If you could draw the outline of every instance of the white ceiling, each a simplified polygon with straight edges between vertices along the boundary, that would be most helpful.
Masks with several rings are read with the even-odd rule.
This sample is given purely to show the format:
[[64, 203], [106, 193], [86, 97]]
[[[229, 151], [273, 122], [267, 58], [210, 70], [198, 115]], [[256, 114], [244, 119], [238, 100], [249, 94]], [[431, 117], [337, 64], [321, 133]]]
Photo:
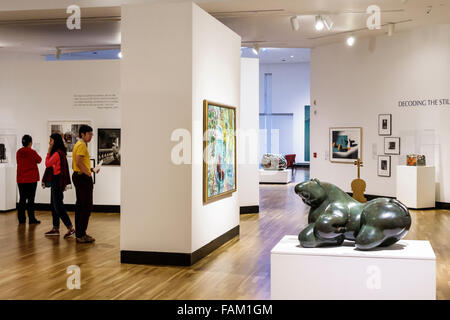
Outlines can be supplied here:
[[[197, 0], [196, 3], [228, 26], [242, 37], [243, 46], [252, 46], [257, 43], [260, 47], [311, 48], [335, 42], [343, 42], [350, 33], [360, 37], [380, 36], [387, 34], [387, 25], [380, 30], [371, 31], [366, 28], [367, 6], [375, 4], [382, 8], [381, 21], [383, 26], [388, 23], [396, 23], [396, 33], [431, 24], [450, 23], [450, 0], [237, 0]], [[64, 51], [81, 50], [85, 47], [107, 48], [120, 46], [120, 5], [126, 3], [152, 2], [153, 0], [21, 0], [8, 1], [0, 0], [0, 50], [31, 52], [42, 54], [55, 53], [55, 47], [62, 47]], [[82, 31], [70, 31], [65, 28], [66, 7], [72, 3], [82, 6]], [[316, 14], [328, 15], [334, 23], [333, 30], [319, 32], [314, 29], [314, 18]], [[300, 31], [294, 31], [290, 24], [290, 16], [300, 15]], [[188, 0], [163, 0], [167, 2], [190, 1]]]

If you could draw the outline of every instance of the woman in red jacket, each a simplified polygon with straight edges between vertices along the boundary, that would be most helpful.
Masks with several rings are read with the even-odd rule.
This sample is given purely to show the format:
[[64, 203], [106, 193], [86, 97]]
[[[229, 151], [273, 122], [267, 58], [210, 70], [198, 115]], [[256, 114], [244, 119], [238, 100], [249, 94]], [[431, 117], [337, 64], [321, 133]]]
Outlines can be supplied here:
[[16, 154], [17, 168], [17, 180], [20, 197], [18, 208], [18, 216], [19, 224], [24, 224], [26, 221], [25, 209], [27, 209], [28, 213], [29, 224], [38, 224], [41, 222], [35, 218], [34, 207], [34, 203], [37, 185], [37, 183], [40, 179], [39, 172], [37, 164], [41, 163], [42, 159], [35, 150], [32, 149], [32, 137], [28, 135], [23, 135], [22, 142], [23, 147], [18, 150]]
[[[44, 175], [43, 181], [47, 182], [47, 179], [51, 179], [51, 200], [53, 223], [53, 228], [44, 235], [49, 236], [60, 236], [59, 228], [61, 219], [68, 230], [64, 237], [65, 238], [73, 237], [75, 230], [65, 208], [63, 201], [63, 193], [71, 183], [69, 169], [66, 154], [66, 148], [62, 139], [61, 135], [55, 133], [50, 136], [49, 148], [45, 163], [47, 169]], [[49, 168], [52, 168], [51, 177], [47, 178]]]

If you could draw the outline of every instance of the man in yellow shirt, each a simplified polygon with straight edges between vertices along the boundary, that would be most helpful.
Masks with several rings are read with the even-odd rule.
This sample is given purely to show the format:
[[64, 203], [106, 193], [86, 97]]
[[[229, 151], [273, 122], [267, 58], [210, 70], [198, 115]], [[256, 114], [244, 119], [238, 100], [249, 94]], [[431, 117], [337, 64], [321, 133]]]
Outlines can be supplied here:
[[72, 178], [76, 191], [75, 220], [76, 241], [80, 243], [90, 243], [95, 241], [95, 239], [88, 235], [86, 233], [90, 216], [93, 206], [93, 187], [92, 172], [90, 157], [87, 145], [92, 139], [93, 135], [93, 128], [87, 125], [82, 125], [79, 129], [79, 136], [80, 138], [75, 145], [72, 152], [72, 163], [74, 172]]

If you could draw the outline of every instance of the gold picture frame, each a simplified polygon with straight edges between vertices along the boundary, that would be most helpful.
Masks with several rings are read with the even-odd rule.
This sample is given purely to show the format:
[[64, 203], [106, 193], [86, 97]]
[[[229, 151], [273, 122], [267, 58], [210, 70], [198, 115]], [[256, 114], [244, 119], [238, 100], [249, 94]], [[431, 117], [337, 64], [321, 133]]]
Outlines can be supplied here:
[[[226, 105], [205, 100], [203, 102], [203, 183], [203, 203], [205, 204], [230, 196], [233, 192], [237, 191], [237, 150], [236, 127], [236, 107]], [[213, 107], [225, 109], [232, 111], [232, 116], [227, 119], [232, 119], [231, 129], [227, 129], [226, 133], [224, 133], [222, 128], [220, 128], [225, 136], [225, 147], [223, 140], [220, 144], [216, 142], [214, 152], [216, 151], [218, 145], [221, 149], [221, 151], [227, 153], [230, 142], [233, 144], [232, 149], [234, 154], [229, 157], [229, 155], [225, 154], [225, 158], [232, 160], [231, 169], [226, 167], [230, 165], [224, 162], [225, 172], [221, 169], [220, 174], [224, 184], [227, 183], [225, 190], [226, 191], [220, 192], [220, 184], [219, 187], [219, 192], [214, 192], [217, 185], [213, 185], [212, 189], [208, 183], [210, 178], [216, 182], [217, 178], [216, 174], [214, 174], [214, 178], [208, 177], [208, 173], [212, 171], [209, 166], [209, 153], [211, 148], [208, 144], [209, 140], [208, 123], [214, 123], [215, 118], [210, 121], [210, 115], [215, 115], [218, 111], [222, 116], [224, 111], [217, 110], [210, 113], [210, 106]], [[232, 178], [233, 184], [231, 189], [230, 187], [228, 179], [225, 181], [226, 174], [229, 179], [230, 170], [232, 173]], [[218, 167], [218, 163], [213, 163], [212, 166], [216, 166], [215, 173], [217, 173]], [[212, 192], [207, 192], [212, 190]]]

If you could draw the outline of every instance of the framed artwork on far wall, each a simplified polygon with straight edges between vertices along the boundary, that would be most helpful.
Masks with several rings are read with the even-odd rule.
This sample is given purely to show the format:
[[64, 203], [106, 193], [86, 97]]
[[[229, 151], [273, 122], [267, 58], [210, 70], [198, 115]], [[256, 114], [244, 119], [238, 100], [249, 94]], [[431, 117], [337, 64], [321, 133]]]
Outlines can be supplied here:
[[208, 203], [230, 195], [237, 190], [236, 167], [236, 108], [204, 100], [203, 105], [203, 131], [204, 135], [203, 148], [203, 202]]
[[[79, 128], [83, 125], [88, 125], [92, 127], [91, 121], [87, 120], [61, 120], [59, 121], [48, 121], [48, 136], [54, 133], [59, 133], [62, 137], [64, 142], [67, 149], [67, 157], [72, 157], [72, 151], [74, 146], [79, 139]], [[88, 152], [92, 155], [91, 147], [91, 143], [88, 143]]]
[[400, 138], [398, 137], [385, 137], [384, 144], [384, 153], [387, 154], [396, 155], [400, 155]]
[[378, 156], [378, 176], [386, 177], [390, 177], [391, 175], [391, 158], [390, 156], [382, 155], [380, 156]]
[[121, 144], [121, 129], [98, 129], [97, 157], [98, 162], [103, 161], [103, 165], [108, 166], [120, 166], [121, 162], [121, 156], [120, 152]]
[[339, 127], [337, 128], [331, 128], [329, 133], [330, 137], [330, 161], [336, 163], [354, 163], [358, 158], [362, 160], [362, 127]]
[[380, 114], [378, 117], [378, 134], [381, 136], [390, 136], [392, 133], [392, 115], [390, 114]]

